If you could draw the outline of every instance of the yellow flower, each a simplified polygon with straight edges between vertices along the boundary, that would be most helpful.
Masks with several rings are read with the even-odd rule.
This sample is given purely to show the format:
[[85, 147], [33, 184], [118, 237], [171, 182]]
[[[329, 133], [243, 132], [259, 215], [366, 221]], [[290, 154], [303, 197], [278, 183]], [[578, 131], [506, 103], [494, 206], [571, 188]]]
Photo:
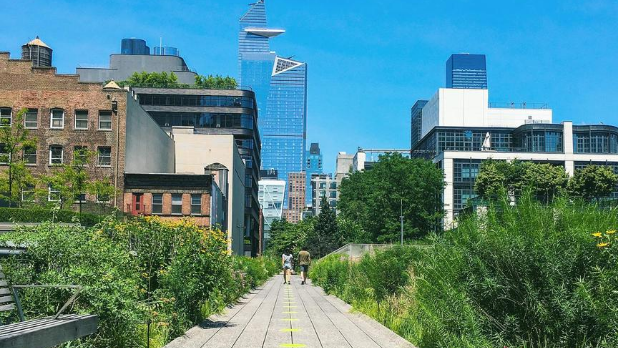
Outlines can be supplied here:
[[599, 232], [594, 232], [596, 233], [592, 233], [592, 236], [594, 236], [599, 238], [603, 235]]
[[610, 230], [606, 231], [607, 234], [610, 235], [616, 233], [616, 230]]
[[602, 242], [604, 243], [601, 243], [597, 244], [597, 247], [601, 248], [606, 247], [610, 244], [608, 243]]

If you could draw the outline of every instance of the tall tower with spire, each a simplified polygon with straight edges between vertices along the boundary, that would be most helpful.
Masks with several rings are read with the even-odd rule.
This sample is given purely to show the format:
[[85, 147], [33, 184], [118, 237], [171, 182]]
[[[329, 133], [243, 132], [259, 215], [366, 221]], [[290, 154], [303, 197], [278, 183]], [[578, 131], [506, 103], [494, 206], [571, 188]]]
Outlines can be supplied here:
[[[239, 53], [240, 87], [250, 89], [255, 92], [258, 109], [258, 123], [262, 146], [262, 158], [261, 169], [276, 169], [280, 179], [287, 180], [288, 173], [304, 171], [305, 164], [307, 105], [307, 64], [294, 59], [281, 57], [270, 49], [270, 39], [284, 33], [284, 29], [269, 28], [267, 24], [265, 4], [264, 0], [251, 4], [248, 11], [239, 19]], [[283, 204], [287, 207], [287, 196]]]

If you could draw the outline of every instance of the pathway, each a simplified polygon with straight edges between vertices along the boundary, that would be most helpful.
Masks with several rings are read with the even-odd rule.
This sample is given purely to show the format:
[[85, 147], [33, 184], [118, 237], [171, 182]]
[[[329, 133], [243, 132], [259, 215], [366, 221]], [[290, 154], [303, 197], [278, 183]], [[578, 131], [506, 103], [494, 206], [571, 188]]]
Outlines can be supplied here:
[[283, 285], [281, 275], [270, 279], [266, 284], [252, 292], [221, 315], [211, 317], [208, 321], [187, 331], [184, 336], [178, 338], [165, 347], [170, 348], [278, 348], [282, 347], [365, 348], [415, 348], [411, 344], [377, 322], [362, 314], [350, 312], [350, 306], [335, 297], [326, 295], [321, 288], [310, 285], [301, 286], [299, 277], [293, 276], [291, 285]]

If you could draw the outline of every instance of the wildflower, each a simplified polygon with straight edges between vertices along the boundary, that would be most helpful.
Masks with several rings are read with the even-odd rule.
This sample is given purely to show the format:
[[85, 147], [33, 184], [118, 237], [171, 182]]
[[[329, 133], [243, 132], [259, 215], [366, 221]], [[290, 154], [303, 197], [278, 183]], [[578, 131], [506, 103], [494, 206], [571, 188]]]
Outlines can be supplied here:
[[594, 232], [596, 233], [592, 233], [592, 236], [594, 236], [599, 238], [603, 235], [599, 232]]
[[610, 235], [616, 233], [616, 230], [610, 230], [606, 231], [607, 234]]
[[599, 243], [598, 242], [597, 247], [601, 248], [606, 247], [610, 244], [609, 243], [603, 242], [604, 243]]

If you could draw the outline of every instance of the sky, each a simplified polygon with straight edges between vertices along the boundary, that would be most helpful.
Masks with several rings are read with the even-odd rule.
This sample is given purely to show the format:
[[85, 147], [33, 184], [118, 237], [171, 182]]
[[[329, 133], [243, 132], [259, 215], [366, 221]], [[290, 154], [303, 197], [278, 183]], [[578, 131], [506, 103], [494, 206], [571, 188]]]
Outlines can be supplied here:
[[[513, 1], [461, 0], [455, 1], [365, 0], [309, 1], [287, 0], [265, 0], [269, 26], [286, 29], [286, 33], [271, 40], [271, 48], [281, 56], [308, 62], [308, 111], [307, 144], [319, 142], [324, 156], [325, 172], [333, 172], [338, 151], [353, 153], [359, 148], [410, 148], [410, 108], [417, 99], [429, 99], [445, 82], [445, 63], [451, 53], [486, 53], [490, 102], [546, 102], [553, 110], [554, 122], [569, 120], [577, 124], [618, 124], [618, 0]], [[138, 0], [76, 1], [0, 0], [0, 6], [5, 14], [0, 32], [0, 51], [10, 51], [13, 58], [19, 58], [21, 45], [38, 35], [45, 42], [54, 49], [53, 64], [60, 73], [74, 73], [77, 66], [108, 66], [109, 54], [119, 53], [121, 38], [132, 37], [145, 39], [151, 48], [159, 44], [177, 47], [190, 68], [203, 75], [216, 74], [238, 77], [237, 46], [239, 17], [248, 9], [249, 0]]]

